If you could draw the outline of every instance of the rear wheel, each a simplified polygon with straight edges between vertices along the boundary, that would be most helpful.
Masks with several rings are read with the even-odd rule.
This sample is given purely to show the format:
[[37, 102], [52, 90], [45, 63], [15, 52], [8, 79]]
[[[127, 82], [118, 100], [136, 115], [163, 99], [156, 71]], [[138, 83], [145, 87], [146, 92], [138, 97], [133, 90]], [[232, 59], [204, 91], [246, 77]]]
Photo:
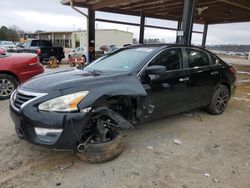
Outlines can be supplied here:
[[210, 113], [216, 115], [220, 114], [224, 112], [228, 104], [230, 94], [229, 91], [228, 87], [224, 85], [219, 85], [215, 92], [214, 93], [211, 101], [208, 107], [209, 114]]
[[12, 76], [7, 74], [0, 74], [0, 100], [6, 99], [10, 97], [11, 93], [15, 90], [18, 85], [18, 83], [16, 79]]

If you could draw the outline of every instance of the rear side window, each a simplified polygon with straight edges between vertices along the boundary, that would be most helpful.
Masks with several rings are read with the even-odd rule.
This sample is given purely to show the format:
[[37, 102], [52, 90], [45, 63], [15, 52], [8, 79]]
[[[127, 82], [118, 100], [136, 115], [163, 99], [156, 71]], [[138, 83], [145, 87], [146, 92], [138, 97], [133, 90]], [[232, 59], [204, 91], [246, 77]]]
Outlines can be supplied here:
[[52, 46], [51, 42], [49, 41], [44, 40], [40, 40], [40, 42], [38, 39], [39, 45], [37, 46], [48, 46], [48, 47]]
[[34, 40], [33, 42], [32, 40], [32, 46], [40, 46], [40, 44], [38, 40]]
[[206, 52], [200, 50], [192, 49], [186, 49], [187, 55], [188, 56], [189, 68], [194, 68], [199, 67], [206, 66], [210, 64], [209, 59], [209, 57]]
[[42, 41], [44, 42], [44, 46], [52, 46], [52, 43], [49, 41]]
[[177, 49], [168, 49], [160, 53], [149, 65], [150, 66], [154, 65], [158, 65], [165, 66], [167, 71], [176, 70], [180, 69], [182, 60], [182, 53], [180, 49], [176, 48]]
[[218, 65], [220, 61], [215, 55], [211, 54], [210, 55], [212, 62], [210, 62], [214, 65]]
[[31, 41], [28, 41], [24, 43], [23, 46], [25, 47], [29, 47], [31, 45]]

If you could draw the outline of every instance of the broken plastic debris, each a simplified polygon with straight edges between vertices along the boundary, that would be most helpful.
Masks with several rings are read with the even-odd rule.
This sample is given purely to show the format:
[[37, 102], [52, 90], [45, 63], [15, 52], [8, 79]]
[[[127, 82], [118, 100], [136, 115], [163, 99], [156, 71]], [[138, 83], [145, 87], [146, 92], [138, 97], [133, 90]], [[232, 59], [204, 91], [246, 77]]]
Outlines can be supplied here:
[[154, 149], [153, 146], [147, 146], [146, 149], [153, 150]]
[[220, 181], [214, 178], [213, 180], [216, 184], [217, 183]]
[[203, 175], [207, 177], [210, 178], [210, 174], [206, 173]]
[[178, 145], [181, 145], [182, 143], [182, 141], [178, 139], [174, 139], [173, 142]]

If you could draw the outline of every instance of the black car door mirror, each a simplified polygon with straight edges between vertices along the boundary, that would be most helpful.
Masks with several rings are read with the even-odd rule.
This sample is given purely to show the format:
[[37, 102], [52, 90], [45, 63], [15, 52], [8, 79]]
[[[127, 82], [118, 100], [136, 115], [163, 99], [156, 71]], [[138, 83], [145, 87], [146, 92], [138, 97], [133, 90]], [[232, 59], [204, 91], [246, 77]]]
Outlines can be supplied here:
[[157, 65], [152, 65], [154, 66], [150, 66], [145, 69], [145, 73], [149, 75], [160, 75], [166, 72], [166, 67], [165, 66]]

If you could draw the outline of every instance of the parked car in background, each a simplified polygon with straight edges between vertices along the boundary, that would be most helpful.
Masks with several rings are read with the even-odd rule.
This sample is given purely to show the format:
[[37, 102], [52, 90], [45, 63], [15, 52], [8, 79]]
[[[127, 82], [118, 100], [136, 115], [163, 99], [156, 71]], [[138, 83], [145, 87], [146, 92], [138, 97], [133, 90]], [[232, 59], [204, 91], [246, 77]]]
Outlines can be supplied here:
[[84, 52], [84, 48], [82, 47], [78, 47], [72, 50], [72, 51], [68, 53], [68, 59], [73, 58], [80, 58], [84, 55], [86, 55]]
[[16, 52], [17, 48], [15, 44], [11, 41], [1, 41], [0, 44], [0, 48], [2, 48], [6, 50], [8, 52]]
[[68, 63], [69, 63], [71, 67], [78, 66], [85, 66], [83, 65], [87, 64], [87, 57], [84, 55], [83, 55], [79, 57], [71, 57], [68, 59]]
[[77, 64], [79, 65], [83, 65], [88, 62], [87, 53], [84, 52], [84, 48], [82, 47], [78, 47], [74, 49], [69, 53], [68, 54], [68, 62], [70, 65], [71, 66], [76, 66]]
[[100, 48], [101, 52], [102, 50], [104, 54], [112, 52], [118, 49], [120, 49], [115, 45], [102, 45]]
[[61, 61], [65, 56], [64, 57], [64, 52], [62, 47], [53, 47], [51, 42], [46, 40], [29, 40], [22, 44], [21, 49], [18, 50], [18, 52], [35, 53], [37, 54], [41, 63], [48, 61], [53, 56], [59, 61], [57, 62], [61, 62]]
[[[229, 100], [235, 89], [236, 69], [212, 53], [202, 48], [171, 44], [159, 44], [157, 45], [138, 45], [121, 48], [98, 59], [83, 69], [76, 69], [43, 75], [30, 80], [21, 85], [13, 94], [10, 101], [11, 116], [16, 126], [17, 135], [21, 138], [33, 143], [53, 148], [64, 149], [73, 149], [84, 155], [99, 159], [109, 155], [105, 149], [116, 147], [120, 146], [119, 129], [129, 128], [136, 123], [155, 120], [167, 116], [206, 106], [209, 113], [216, 115], [223, 113], [227, 106]], [[115, 156], [121, 152], [113, 150]], [[21, 97], [26, 99], [20, 102]]]
[[5, 49], [0, 49], [0, 100], [4, 99], [9, 98], [12, 92], [17, 88], [18, 84], [22, 83], [27, 80], [34, 76], [44, 72], [44, 68], [43, 67], [40, 63], [38, 58], [37, 55], [33, 54], [29, 54], [7, 53]]

